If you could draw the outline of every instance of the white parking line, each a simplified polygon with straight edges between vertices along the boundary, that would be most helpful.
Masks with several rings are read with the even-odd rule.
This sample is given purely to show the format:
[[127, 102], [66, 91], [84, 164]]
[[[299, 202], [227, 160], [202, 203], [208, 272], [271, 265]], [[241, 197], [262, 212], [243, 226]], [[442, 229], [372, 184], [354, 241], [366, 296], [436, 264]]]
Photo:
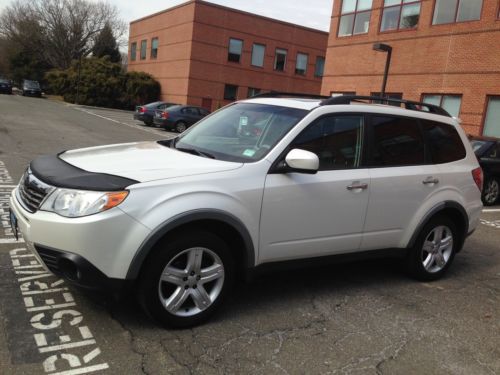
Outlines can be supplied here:
[[500, 212], [500, 209], [483, 209], [482, 211], [483, 213], [496, 212]]
[[16, 187], [16, 185], [8, 185], [0, 184], [0, 189], [5, 188], [10, 188], [12, 189]]
[[25, 242], [24, 239], [20, 238], [17, 240], [14, 238], [0, 238], [0, 244], [8, 244], [23, 243]]

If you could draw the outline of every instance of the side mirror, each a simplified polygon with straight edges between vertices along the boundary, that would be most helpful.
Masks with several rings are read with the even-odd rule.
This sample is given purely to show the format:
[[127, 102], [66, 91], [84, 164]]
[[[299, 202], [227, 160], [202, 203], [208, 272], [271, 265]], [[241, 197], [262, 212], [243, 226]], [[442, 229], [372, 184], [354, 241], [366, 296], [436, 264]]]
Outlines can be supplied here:
[[292, 149], [287, 155], [285, 159], [286, 164], [288, 168], [286, 168], [286, 172], [292, 172], [310, 174], [314, 174], [318, 172], [319, 166], [319, 159], [317, 155], [311, 152], [305, 150], [299, 149]]

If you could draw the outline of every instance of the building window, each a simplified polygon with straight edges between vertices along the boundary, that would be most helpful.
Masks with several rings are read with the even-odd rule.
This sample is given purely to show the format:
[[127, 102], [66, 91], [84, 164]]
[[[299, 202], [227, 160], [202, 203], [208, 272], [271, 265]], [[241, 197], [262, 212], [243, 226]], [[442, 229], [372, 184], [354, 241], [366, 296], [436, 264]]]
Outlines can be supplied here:
[[385, 0], [383, 13], [380, 31], [384, 32], [385, 31], [408, 29], [417, 27], [420, 15], [421, 4], [421, 0]]
[[158, 38], [153, 38], [151, 42], [151, 57], [152, 59], [156, 59], [158, 55], [158, 46], [159, 42]]
[[330, 94], [332, 96], [352, 96], [356, 95], [356, 92], [354, 91], [335, 91], [337, 92], [331, 91]]
[[485, 119], [484, 124], [483, 134], [487, 136], [500, 137], [500, 96], [489, 96], [488, 100]]
[[325, 64], [325, 58], [320, 56], [319, 55], [316, 59], [315, 70], [315, 77], [323, 77]]
[[342, 5], [338, 36], [347, 36], [366, 33], [368, 32], [371, 13], [372, 0], [343, 0]]
[[145, 60], [147, 55], [147, 40], [143, 40], [141, 41], [140, 58], [141, 60]]
[[238, 86], [234, 85], [226, 84], [224, 90], [224, 99], [227, 100], [236, 100], [237, 98]]
[[286, 66], [287, 50], [283, 49], [276, 49], [276, 52], [274, 65], [274, 69], [278, 71], [284, 71]]
[[476, 20], [480, 20], [483, 0], [436, 0], [432, 24], [434, 25]]
[[247, 97], [250, 98], [261, 93], [261, 89], [257, 88], [255, 88], [249, 87], [248, 89], [248, 93]]
[[[403, 93], [385, 93], [384, 97], [386, 97], [390, 99], [395, 99], [402, 100], [403, 95], [401, 94]], [[377, 100], [372, 100], [373, 105], [374, 104], [382, 104], [380, 103], [386, 104], [386, 103], [393, 106], [400, 107], [401, 105], [400, 103], [394, 102], [389, 102]], [[378, 96], [378, 97], [382, 94], [379, 92], [373, 92], [372, 91], [371, 96]]]
[[232, 37], [229, 41], [228, 60], [229, 61], [239, 63], [241, 58], [242, 51], [243, 45], [243, 41], [238, 39], [232, 39]]
[[136, 61], [137, 45], [136, 41], [135, 43], [134, 41], [131, 45], [131, 58], [130, 56], [131, 61]]
[[458, 118], [460, 113], [461, 101], [461, 95], [425, 94], [422, 101], [425, 103], [436, 105], [441, 107], [447, 111], [451, 116]]
[[295, 74], [302, 75], [306, 75], [308, 62], [308, 54], [298, 53], [296, 63]]
[[253, 44], [252, 50], [251, 65], [259, 67], [263, 67], [264, 63], [265, 49], [265, 45], [257, 44]]

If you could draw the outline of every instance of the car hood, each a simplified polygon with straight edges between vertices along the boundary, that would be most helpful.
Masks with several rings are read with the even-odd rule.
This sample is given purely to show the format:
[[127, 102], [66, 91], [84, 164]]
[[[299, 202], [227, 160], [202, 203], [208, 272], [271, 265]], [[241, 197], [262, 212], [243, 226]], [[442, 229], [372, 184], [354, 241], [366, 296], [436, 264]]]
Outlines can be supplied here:
[[164, 179], [225, 171], [239, 168], [244, 164], [210, 159], [175, 150], [161, 145], [155, 142], [139, 142], [96, 147], [67, 151], [59, 155], [62, 160], [76, 167], [90, 172], [110, 174], [120, 176], [142, 182]]

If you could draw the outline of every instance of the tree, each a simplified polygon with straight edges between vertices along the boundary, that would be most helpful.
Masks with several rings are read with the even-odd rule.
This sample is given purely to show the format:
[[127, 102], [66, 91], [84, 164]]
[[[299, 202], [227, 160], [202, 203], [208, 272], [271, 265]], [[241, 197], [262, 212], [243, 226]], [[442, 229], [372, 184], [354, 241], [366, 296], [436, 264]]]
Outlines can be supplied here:
[[113, 35], [113, 31], [110, 25], [106, 24], [97, 37], [95, 41], [94, 45], [92, 49], [92, 55], [99, 58], [105, 56], [109, 56], [111, 62], [117, 63], [121, 63], [121, 56], [115, 36]]
[[114, 34], [115, 40], [123, 35], [125, 30], [125, 24], [118, 18], [118, 8], [102, 1], [95, 2], [88, 0], [15, 0], [12, 4], [5, 8], [0, 17], [0, 35], [15, 44], [38, 55], [47, 65], [62, 69], [69, 68], [73, 60], [88, 56], [91, 52], [96, 40], [105, 26], [109, 26]]

